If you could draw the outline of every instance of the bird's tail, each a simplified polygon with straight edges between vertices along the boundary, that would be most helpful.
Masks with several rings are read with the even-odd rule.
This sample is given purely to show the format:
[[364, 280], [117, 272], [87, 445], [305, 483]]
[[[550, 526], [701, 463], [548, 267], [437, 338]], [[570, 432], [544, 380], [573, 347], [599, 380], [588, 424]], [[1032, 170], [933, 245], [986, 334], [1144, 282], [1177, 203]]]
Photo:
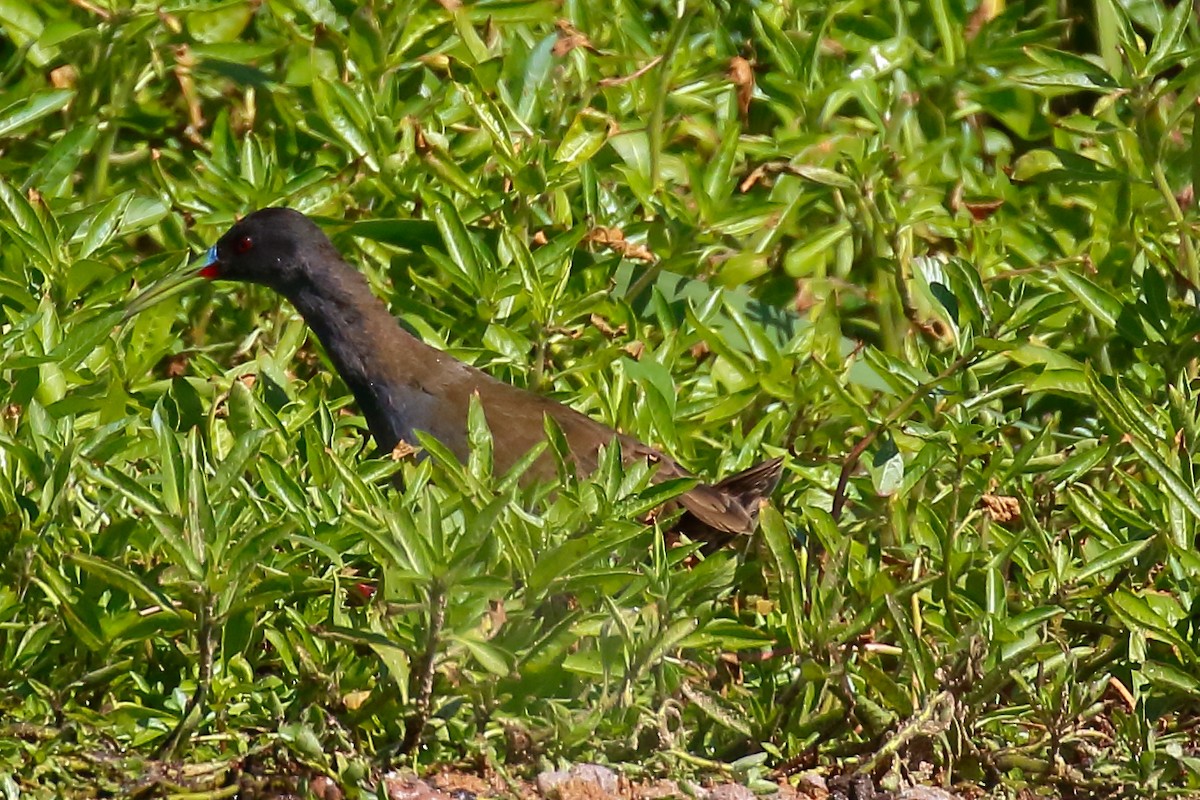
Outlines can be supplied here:
[[761, 501], [772, 494], [780, 482], [784, 458], [780, 456], [760, 463], [743, 471], [727, 477], [714, 485], [714, 488], [735, 499], [749, 514], [752, 520], [756, 524]]
[[[735, 515], [723, 514], [718, 518], [690, 502], [686, 494], [681, 500], [687, 510], [674, 529], [695, 541], [705, 542], [704, 552], [711, 552], [725, 545], [736, 536], [752, 534], [757, 526], [757, 520], [762, 501], [770, 496], [777, 486], [781, 478], [784, 457], [778, 457], [763, 462], [728, 477], [717, 483], [705, 488], [721, 497], [727, 509], [742, 512]], [[727, 522], [733, 515], [743, 521], [738, 530], [734, 530]]]

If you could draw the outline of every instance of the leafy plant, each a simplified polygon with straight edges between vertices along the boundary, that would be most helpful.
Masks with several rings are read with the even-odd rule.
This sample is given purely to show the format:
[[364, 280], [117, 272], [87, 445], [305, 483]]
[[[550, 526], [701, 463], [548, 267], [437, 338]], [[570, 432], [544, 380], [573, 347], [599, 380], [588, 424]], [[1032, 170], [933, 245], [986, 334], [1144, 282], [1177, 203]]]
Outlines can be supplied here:
[[[0, 1], [0, 697], [0, 784], [6, 796], [128, 790], [142, 760], [170, 757], [197, 765], [189, 790], [229, 781], [228, 764], [302, 765], [359, 792], [384, 765], [475, 758], [514, 769], [556, 758], [622, 761], [632, 773], [717, 771], [756, 785], [804, 770], [896, 788], [909, 781], [1096, 794], [1189, 792], [1198, 789], [1196, 394], [1195, 106], [1200, 91], [1191, 5], [1137, 2], [975, 4], [515, 2], [413, 4], [226, 0], [179, 5]], [[132, 294], [210, 244], [239, 214], [276, 203], [310, 213], [415, 334], [500, 378], [546, 393], [666, 449], [699, 475], [713, 478], [787, 452], [787, 477], [752, 540], [708, 557], [664, 537], [671, 515], [647, 524], [644, 514], [679, 491], [609, 457], [597, 473], [533, 487], [492, 471], [489, 431], [473, 415], [474, 456], [463, 466], [428, 439], [424, 461], [371, 456], [349, 395], [293, 310], [261, 288], [215, 284], [121, 320]]]

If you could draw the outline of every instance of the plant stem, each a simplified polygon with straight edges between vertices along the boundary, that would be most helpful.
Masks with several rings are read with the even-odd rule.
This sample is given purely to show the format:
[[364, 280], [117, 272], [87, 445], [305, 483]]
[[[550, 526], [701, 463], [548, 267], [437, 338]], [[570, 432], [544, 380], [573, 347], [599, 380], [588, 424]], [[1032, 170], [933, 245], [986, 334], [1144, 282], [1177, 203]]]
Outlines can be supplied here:
[[880, 435], [905, 414], [916, 402], [941, 383], [978, 359], [979, 353], [973, 352], [962, 355], [931, 380], [920, 385], [891, 412], [882, 422], [877, 425], [852, 448], [843, 465], [834, 495], [831, 513], [835, 521], [839, 520], [847, 500], [846, 490], [850, 474], [857, 465], [862, 455]]
[[171, 758], [177, 755], [179, 751], [188, 741], [202, 718], [212, 674], [214, 655], [214, 626], [211, 611], [212, 598], [206, 592], [198, 612], [197, 650], [198, 662], [197, 685], [177, 725], [159, 751], [159, 758]]
[[400, 748], [401, 753], [410, 753], [415, 749], [429, 716], [437, 656], [442, 630], [444, 626], [447, 603], [447, 591], [439, 580], [434, 580], [429, 589], [429, 628], [426, 646], [417, 670], [413, 673], [410, 691], [415, 698], [415, 710], [406, 723], [405, 736]]

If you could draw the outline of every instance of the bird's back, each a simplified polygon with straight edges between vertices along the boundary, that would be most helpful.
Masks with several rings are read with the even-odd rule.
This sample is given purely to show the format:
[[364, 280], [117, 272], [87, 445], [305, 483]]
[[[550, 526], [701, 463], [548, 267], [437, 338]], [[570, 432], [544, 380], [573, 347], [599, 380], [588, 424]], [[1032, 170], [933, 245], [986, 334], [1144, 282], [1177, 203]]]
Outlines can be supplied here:
[[[493, 440], [493, 456], [497, 471], [504, 472], [545, 438], [544, 417], [551, 417], [562, 431], [579, 475], [588, 475], [598, 467], [600, 448], [619, 444], [624, 462], [645, 461], [655, 466], [653, 481], [690, 477], [690, 473], [664, 453], [554, 400], [508, 384], [410, 337], [403, 347], [421, 350], [420, 360], [429, 366], [409, 390], [436, 397], [437, 416], [417, 428], [428, 431], [464, 462], [470, 454], [466, 422], [471, 396], [478, 393]], [[757, 497], [737, 495], [702, 482], [680, 497], [679, 503], [702, 524], [725, 534], [751, 533], [756, 525], [758, 499], [769, 495], [778, 481], [781, 461], [777, 459], [758, 466], [764, 479], [759, 481]], [[554, 479], [557, 467], [550, 453], [544, 453], [525, 474], [526, 479]]]
[[[417, 430], [433, 436], [464, 462], [469, 456], [468, 413], [472, 396], [478, 394], [492, 435], [495, 469], [504, 472], [545, 438], [544, 417], [551, 416], [562, 430], [578, 473], [588, 475], [598, 466], [598, 449], [618, 442], [625, 462], [645, 460], [656, 464], [655, 481], [690, 475], [675, 461], [654, 448], [551, 399], [505, 383], [425, 343], [408, 333], [371, 291], [364, 277], [342, 260], [324, 236], [320, 245], [308, 248], [299, 282], [280, 286], [318, 336], [342, 378], [354, 394], [380, 450], [389, 451], [401, 440], [415, 444]], [[756, 525], [759, 500], [775, 488], [782, 463], [777, 460], [760, 465], [726, 481], [755, 473], [758, 490], [737, 492], [701, 483], [680, 497], [678, 502], [698, 521], [695, 529], [730, 534], [752, 533]], [[526, 474], [526, 479], [553, 479], [557, 473], [553, 456], [545, 452]]]

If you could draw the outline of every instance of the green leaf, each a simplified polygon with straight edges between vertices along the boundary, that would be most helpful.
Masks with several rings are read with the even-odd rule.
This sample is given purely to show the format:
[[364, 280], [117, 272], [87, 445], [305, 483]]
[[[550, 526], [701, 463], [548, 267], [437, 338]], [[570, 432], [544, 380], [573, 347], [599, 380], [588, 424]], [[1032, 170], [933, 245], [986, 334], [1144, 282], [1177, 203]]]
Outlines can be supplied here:
[[1169, 466], [1159, 455], [1152, 446], [1143, 441], [1140, 437], [1135, 436], [1130, 439], [1131, 446], [1153, 474], [1157, 476], [1170, 495], [1192, 514], [1195, 519], [1200, 520], [1200, 502], [1197, 498], [1194, 490], [1185, 484], [1178, 472]]
[[607, 117], [586, 109], [576, 115], [555, 152], [553, 160], [573, 169], [594, 157], [603, 147], [607, 139], [610, 122]]
[[331, 82], [319, 74], [315, 74], [312, 84], [313, 95], [321, 118], [338, 138], [358, 157], [362, 159], [372, 171], [377, 171], [379, 166], [367, 133], [369, 115], [361, 100], [344, 84]]
[[615, 504], [612, 511], [616, 517], [624, 519], [635, 519], [664, 504], [695, 487], [699, 481], [694, 478], [679, 478], [654, 484], [635, 495], [627, 497]]
[[1188, 672], [1172, 665], [1156, 662], [1145, 662], [1139, 667], [1139, 672], [1155, 686], [1167, 689], [1174, 693], [1180, 693], [1190, 695], [1195, 699], [1200, 698], [1200, 680]]
[[0, 177], [0, 205], [13, 224], [4, 226], [9, 233], [32, 254], [37, 256], [43, 269], [57, 265], [56, 241], [57, 235], [53, 223], [45, 223], [26, 198], [16, 191]]
[[203, 43], [232, 42], [238, 39], [253, 18], [257, 4], [248, 0], [234, 0], [230, 2], [220, 3], [189, 12], [186, 17], [188, 31], [194, 39]]
[[109, 585], [126, 593], [148, 605], [156, 606], [156, 612], [172, 616], [178, 616], [178, 612], [170, 601], [155, 588], [145, 583], [137, 576], [118, 565], [97, 557], [80, 553], [74, 553], [69, 556], [72, 562], [89, 573], [99, 578]]
[[48, 91], [36, 92], [25, 99], [14, 102], [0, 109], [0, 138], [11, 136], [20, 131], [25, 127], [65, 108], [75, 96], [75, 91], [67, 89], [57, 89]]
[[1125, 176], [1118, 171], [1104, 166], [1090, 159], [1075, 153], [1059, 149], [1035, 149], [1023, 154], [1017, 159], [1012, 176], [1015, 181], [1067, 182], [1100, 183], [1124, 180]]
[[111, 199], [93, 214], [89, 216], [76, 233], [76, 237], [83, 237], [78, 252], [79, 258], [86, 258], [108, 242], [122, 226], [125, 213], [133, 197], [132, 192], [127, 192]]
[[151, 423], [156, 436], [158, 447], [158, 454], [161, 464], [162, 496], [167, 512], [182, 516], [184, 508], [185, 488], [184, 465], [177, 434], [167, 421], [164, 403], [161, 399], [155, 406], [151, 419]]
[[1124, 588], [1119, 588], [1109, 597], [1107, 602], [1121, 617], [1131, 630], [1140, 630], [1164, 641], [1176, 648], [1192, 670], [1200, 666], [1200, 662], [1191, 648], [1162, 616], [1156, 612], [1144, 598]]
[[1086, 309], [1109, 328], [1116, 328], [1122, 309], [1122, 304], [1117, 298], [1091, 281], [1065, 267], [1058, 267], [1057, 272], [1066, 289], [1074, 294]]
[[805, 637], [801, 627], [804, 612], [801, 591], [802, 571], [797, 557], [793, 538], [787, 530], [782, 516], [771, 506], [765, 506], [760, 513], [759, 524], [774, 563], [777, 585], [776, 589], [785, 617], [785, 626], [790, 644], [796, 651], [804, 646]]
[[1133, 560], [1151, 545], [1154, 539], [1145, 539], [1124, 544], [1110, 549], [1091, 561], [1074, 575], [1074, 580], [1081, 582], [1085, 581], [1095, 575], [1108, 572]]
[[730, 703], [726, 702], [717, 694], [704, 691], [699, 688], [692, 687], [685, 683], [683, 687], [683, 692], [689, 703], [699, 709], [706, 717], [722, 727], [748, 739], [753, 737], [753, 733], [746, 719], [742, 717], [737, 707]]
[[477, 662], [493, 675], [499, 677], [507, 677], [511, 671], [510, 664], [511, 658], [509, 654], [489, 643], [480, 640], [472, 636], [456, 636], [451, 639], [466, 648]]
[[889, 496], [895, 493], [904, 482], [905, 462], [894, 441], [890, 437], [883, 440], [873, 459], [873, 476], [876, 492], [881, 496]]
[[1018, 80], [1038, 85], [1052, 85], [1075, 89], [1113, 90], [1119, 87], [1118, 82], [1100, 65], [1084, 57], [1064, 51], [1041, 46], [1025, 48], [1025, 51], [1033, 61], [1043, 66], [1045, 70], [1030, 74], [1021, 74]]
[[[249, 469], [250, 460], [254, 459], [263, 443], [271, 434], [267, 430], [251, 430], [237, 437], [233, 447], [221, 461], [216, 473], [210, 482], [208, 492], [210, 500], [214, 503], [218, 503], [230, 492], [237, 481], [242, 478]], [[241, 386], [239, 382], [234, 386]]]
[[258, 472], [264, 483], [274, 496], [281, 500], [287, 509], [294, 513], [304, 513], [308, 506], [303, 492], [294, 478], [285, 471], [281, 465], [268, 455], [260, 454], [256, 461]]
[[466, 279], [466, 287], [478, 287], [480, 283], [480, 268], [474, 244], [453, 203], [445, 196], [437, 192], [429, 192], [426, 201], [442, 238], [451, 263], [456, 267], [462, 277]]
[[764, 631], [742, 624], [730, 619], [717, 618], [710, 621], [686, 639], [681, 646], [691, 648], [716, 648], [727, 651], [737, 651], [765, 647], [775, 640]]
[[441, 247], [444, 241], [439, 230], [437, 223], [429, 220], [403, 219], [376, 219], [358, 220], [346, 230], [349, 235], [370, 239], [403, 248], [413, 252], [419, 252], [426, 247]]
[[[855, 188], [853, 181], [841, 174], [830, 169], [800, 164], [793, 166], [795, 173], [807, 180], [820, 184], [848, 191]], [[829, 237], [828, 233], [822, 235]]]
[[23, 47], [38, 38], [44, 30], [44, 22], [37, 12], [34, 4], [20, 0], [0, 0], [0, 21], [3, 25], [7, 38], [11, 39], [17, 47]]

